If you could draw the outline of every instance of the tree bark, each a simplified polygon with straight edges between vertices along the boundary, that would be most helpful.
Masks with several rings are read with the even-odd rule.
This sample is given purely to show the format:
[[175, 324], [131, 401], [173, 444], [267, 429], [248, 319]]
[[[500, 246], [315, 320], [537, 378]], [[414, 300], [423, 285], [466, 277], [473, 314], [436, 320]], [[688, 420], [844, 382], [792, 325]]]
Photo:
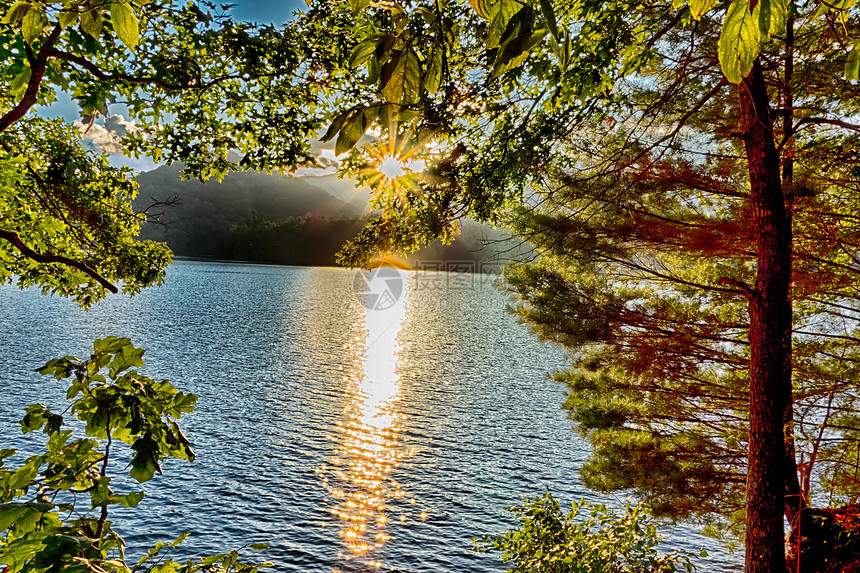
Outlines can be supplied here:
[[[800, 487], [795, 448], [792, 373], [792, 327], [791, 322], [785, 332], [786, 360], [783, 372], [783, 397], [784, 401], [783, 412], [783, 436], [785, 448], [784, 457], [784, 513], [792, 528], [799, 523], [800, 511], [807, 506]], [[791, 14], [787, 20], [785, 45], [786, 49], [784, 63], [783, 140], [782, 179], [783, 195], [786, 205], [789, 234], [789, 250], [792, 250], [793, 235], [792, 224], [793, 220], [794, 188], [793, 184], [794, 166], [792, 143], [795, 129], [793, 112], [794, 30], [795, 15]], [[793, 312], [793, 300], [789, 283], [789, 317]]]
[[784, 573], [785, 565], [783, 520], [785, 477], [785, 444], [783, 432], [783, 415], [786, 404], [785, 377], [789, 358], [785, 333], [791, 329], [791, 307], [789, 297], [791, 274], [791, 231], [782, 191], [779, 156], [776, 150], [767, 92], [760, 63], [757, 59], [750, 74], [739, 87], [743, 138], [748, 163], [752, 206], [757, 247], [757, 276], [754, 292], [750, 299], [750, 387], [749, 402], [750, 428], [747, 481], [746, 573]]

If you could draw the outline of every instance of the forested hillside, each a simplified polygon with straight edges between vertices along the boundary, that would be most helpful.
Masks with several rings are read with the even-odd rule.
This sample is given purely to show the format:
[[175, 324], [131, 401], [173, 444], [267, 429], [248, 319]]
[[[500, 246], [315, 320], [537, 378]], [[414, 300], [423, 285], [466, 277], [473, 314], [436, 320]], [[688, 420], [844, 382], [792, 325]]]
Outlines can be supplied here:
[[[141, 237], [167, 243], [176, 255], [181, 256], [315, 266], [335, 264], [335, 254], [346, 241], [354, 237], [365, 225], [369, 212], [367, 192], [348, 193], [346, 183], [319, 177], [301, 178], [255, 172], [229, 173], [221, 183], [180, 180], [181, 166], [172, 164], [138, 175], [140, 192], [135, 204], [137, 209], [149, 209], [150, 222], [142, 228]], [[482, 225], [466, 223], [460, 237], [450, 245], [432, 244], [409, 258], [417, 267], [445, 268], [445, 263], [468, 262], [476, 270], [482, 263], [503, 261], [520, 252], [509, 243], [509, 235]]]

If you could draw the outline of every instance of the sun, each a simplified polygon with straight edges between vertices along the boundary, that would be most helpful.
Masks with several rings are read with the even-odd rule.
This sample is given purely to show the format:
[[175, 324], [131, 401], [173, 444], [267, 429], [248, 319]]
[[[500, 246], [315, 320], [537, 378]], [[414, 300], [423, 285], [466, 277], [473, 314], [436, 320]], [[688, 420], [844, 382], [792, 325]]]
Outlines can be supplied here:
[[396, 157], [392, 155], [388, 155], [382, 159], [378, 167], [379, 172], [390, 181], [393, 181], [408, 173], [403, 163]]
[[[368, 144], [361, 150], [366, 164], [359, 173], [364, 177], [364, 181], [378, 194], [397, 198], [402, 200], [417, 188], [419, 180], [423, 178], [423, 173], [427, 166], [426, 160], [422, 158], [423, 152], [423, 145], [408, 144], [408, 138], [395, 138], [387, 142], [382, 140]], [[395, 143], [398, 139], [403, 143], [399, 144]]]

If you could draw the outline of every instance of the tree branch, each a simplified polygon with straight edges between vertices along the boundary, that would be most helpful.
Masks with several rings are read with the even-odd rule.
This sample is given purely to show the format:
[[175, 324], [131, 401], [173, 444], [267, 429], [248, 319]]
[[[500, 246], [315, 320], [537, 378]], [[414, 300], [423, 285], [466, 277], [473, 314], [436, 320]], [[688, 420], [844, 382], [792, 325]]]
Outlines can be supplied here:
[[225, 80], [239, 78], [235, 75], [225, 75], [214, 78], [207, 82], [195, 83], [171, 84], [154, 77], [141, 77], [120, 73], [108, 73], [83, 57], [51, 48], [48, 55], [77, 65], [83, 68], [99, 80], [108, 82], [119, 81], [126, 81], [130, 83], [155, 85], [169, 91], [189, 89], [205, 90]]
[[60, 35], [62, 28], [57, 24], [35, 57], [30, 59], [31, 74], [27, 88], [23, 96], [16, 106], [0, 117], [0, 133], [26, 114], [29, 109], [36, 103], [40, 86], [45, 73], [49, 54]]
[[854, 124], [837, 119], [809, 117], [798, 120], [795, 126], [795, 130], [800, 126], [806, 124], [825, 124], [840, 127], [851, 130], [860, 132], [860, 125]]
[[18, 249], [24, 256], [39, 263], [57, 263], [72, 267], [81, 271], [95, 280], [103, 287], [115, 294], [118, 293], [117, 287], [111, 283], [97, 272], [82, 262], [59, 255], [47, 255], [38, 253], [26, 245], [15, 232], [0, 229], [0, 239], [5, 239]]

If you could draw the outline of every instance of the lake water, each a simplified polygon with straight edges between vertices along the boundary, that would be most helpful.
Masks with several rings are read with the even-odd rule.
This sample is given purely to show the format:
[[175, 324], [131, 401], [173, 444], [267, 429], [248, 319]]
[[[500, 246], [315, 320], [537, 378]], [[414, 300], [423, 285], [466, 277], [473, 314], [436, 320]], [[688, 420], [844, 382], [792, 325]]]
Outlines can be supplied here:
[[[269, 542], [270, 549], [255, 553], [256, 559], [274, 561], [278, 571], [338, 573], [372, 571], [494, 573], [505, 569], [498, 557], [472, 552], [472, 537], [500, 533], [515, 523], [503, 508], [549, 490], [566, 504], [578, 498], [618, 505], [625, 496], [598, 496], [582, 488], [576, 474], [588, 452], [561, 408], [563, 389], [546, 376], [564, 363], [559, 350], [542, 344], [505, 309], [509, 299], [490, 278], [471, 275], [409, 272], [389, 309], [380, 298], [373, 311], [355, 293], [357, 278], [351, 270], [180, 262], [170, 268], [165, 286], [132, 297], [114, 296], [85, 313], [70, 302], [4, 286], [0, 291], [0, 434], [3, 447], [35, 448], [30, 436], [20, 436], [17, 422], [23, 407], [47, 394], [55, 406], [63, 404], [60, 384], [32, 373], [48, 359], [68, 354], [88, 357], [93, 339], [110, 335], [127, 336], [147, 350], [143, 372], [154, 378], [168, 378], [182, 390], [199, 394], [198, 409], [181, 424], [195, 447], [197, 460], [191, 464], [171, 460], [146, 488], [147, 496], [138, 508], [115, 518], [133, 551], [188, 531], [192, 534], [176, 557], [224, 550], [254, 542]], [[707, 549], [712, 557], [700, 561], [699, 571], [741, 570], [740, 559], [686, 526], [664, 529], [665, 548]]]

